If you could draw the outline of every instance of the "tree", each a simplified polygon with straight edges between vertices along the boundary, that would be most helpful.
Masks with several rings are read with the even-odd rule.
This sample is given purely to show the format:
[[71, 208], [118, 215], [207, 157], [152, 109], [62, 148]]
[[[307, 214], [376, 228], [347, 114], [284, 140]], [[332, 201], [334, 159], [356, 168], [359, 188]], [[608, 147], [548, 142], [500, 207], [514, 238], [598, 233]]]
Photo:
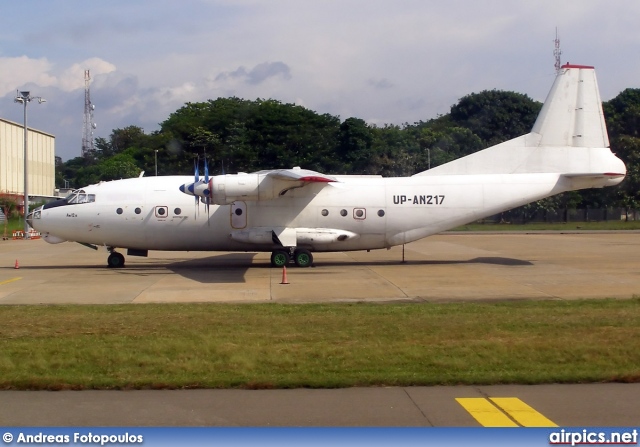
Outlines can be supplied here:
[[625, 135], [635, 137], [640, 137], [640, 89], [632, 89], [628, 88], [606, 103], [602, 103], [606, 119], [606, 122], [610, 138], [614, 139], [620, 136]]
[[526, 95], [512, 92], [493, 90], [474, 93], [461, 98], [457, 105], [451, 106], [450, 119], [454, 124], [469, 129], [484, 142], [485, 147], [494, 145], [530, 132], [542, 105]]
[[105, 181], [136, 177], [140, 174], [141, 170], [136, 164], [136, 162], [132, 155], [127, 153], [121, 153], [100, 162], [97, 166], [100, 181]]
[[366, 169], [372, 158], [372, 147], [374, 139], [374, 135], [372, 130], [364, 120], [352, 117], [345, 120], [339, 127], [338, 142], [336, 153], [342, 162], [344, 173], [363, 173]]
[[603, 102], [603, 107], [612, 151], [626, 164], [627, 174], [621, 185], [610, 191], [603, 191], [607, 196], [605, 200], [615, 203], [625, 209], [628, 215], [630, 210], [640, 208], [640, 89], [626, 89], [608, 102]]

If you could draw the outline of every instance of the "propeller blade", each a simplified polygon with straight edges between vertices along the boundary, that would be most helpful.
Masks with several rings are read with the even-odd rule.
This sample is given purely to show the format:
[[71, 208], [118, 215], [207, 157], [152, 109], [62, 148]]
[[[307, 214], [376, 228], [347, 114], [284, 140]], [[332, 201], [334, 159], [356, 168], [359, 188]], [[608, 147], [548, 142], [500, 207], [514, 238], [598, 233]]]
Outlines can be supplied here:
[[[210, 224], [210, 219], [209, 221], [210, 215], [209, 211], [210, 207], [210, 195], [208, 189], [204, 189], [205, 197], [205, 207], [207, 214], [207, 222], [209, 226]], [[205, 155], [204, 165], [204, 169], [205, 177], [204, 181], [206, 185], [206, 188], [208, 188], [209, 182], [209, 178], [208, 165], [207, 160]]]
[[[194, 162], [194, 183], [188, 187], [189, 191], [194, 192], [196, 184], [199, 182], [199, 156]], [[197, 218], [198, 213], [199, 209], [199, 198], [198, 196], [194, 194], [195, 196], [195, 201], [194, 218]]]

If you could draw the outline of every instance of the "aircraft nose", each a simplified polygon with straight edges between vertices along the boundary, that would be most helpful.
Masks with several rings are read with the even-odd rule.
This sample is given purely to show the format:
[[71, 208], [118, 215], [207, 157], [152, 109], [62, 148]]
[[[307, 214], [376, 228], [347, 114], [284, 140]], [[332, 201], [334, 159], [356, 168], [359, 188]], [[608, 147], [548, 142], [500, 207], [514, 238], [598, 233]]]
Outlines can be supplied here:
[[35, 220], [39, 220], [41, 216], [42, 206], [37, 208], [31, 212], [27, 215], [26, 220], [29, 226], [33, 228], [33, 224]]

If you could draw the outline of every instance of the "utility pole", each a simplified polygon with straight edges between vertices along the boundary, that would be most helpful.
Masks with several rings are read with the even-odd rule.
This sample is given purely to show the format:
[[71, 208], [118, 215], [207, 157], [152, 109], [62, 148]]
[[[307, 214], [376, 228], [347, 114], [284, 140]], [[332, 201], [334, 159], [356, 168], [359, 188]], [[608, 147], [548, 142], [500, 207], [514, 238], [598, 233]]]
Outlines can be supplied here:
[[24, 168], [24, 239], [29, 239], [29, 226], [27, 221], [27, 217], [29, 212], [28, 183], [28, 138], [27, 115], [27, 106], [33, 99], [37, 99], [39, 104], [46, 102], [46, 100], [40, 97], [32, 97], [29, 91], [22, 91], [16, 94], [14, 101], [15, 103], [19, 103], [23, 105], [24, 115], [24, 127], [23, 131], [24, 139], [23, 146]]

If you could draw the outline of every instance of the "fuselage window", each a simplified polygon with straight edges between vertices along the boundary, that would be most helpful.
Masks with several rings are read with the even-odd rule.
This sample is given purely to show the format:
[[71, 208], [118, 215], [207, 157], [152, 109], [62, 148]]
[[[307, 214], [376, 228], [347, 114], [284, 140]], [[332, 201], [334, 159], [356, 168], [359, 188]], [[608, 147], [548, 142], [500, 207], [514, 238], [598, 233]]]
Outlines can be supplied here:
[[383, 217], [385, 215], [385, 211], [383, 210], [379, 210], [377, 213], [379, 217]]
[[121, 208], [117, 208], [116, 213], [120, 215], [123, 213], [123, 209]]
[[326, 216], [324, 217], [328, 216], [329, 212], [327, 209], [323, 209], [321, 212], [322, 216]]
[[162, 207], [158, 207], [157, 210], [158, 215], [163, 216], [165, 213], [165, 209]]
[[241, 216], [243, 212], [244, 211], [240, 208], [236, 208], [235, 211], [234, 211], [237, 216]]
[[180, 215], [181, 213], [181, 209], [179, 208], [175, 208], [174, 213], [176, 215]]
[[360, 220], [362, 220], [366, 218], [366, 214], [365, 209], [357, 208], [355, 209], [354, 210], [354, 218]]
[[347, 210], [343, 209], [340, 211], [340, 215], [344, 217], [346, 217], [348, 213]]
[[136, 209], [134, 210], [136, 214], [140, 214], [141, 212], [141, 208], [137, 207], [138, 208], [134, 208]]

